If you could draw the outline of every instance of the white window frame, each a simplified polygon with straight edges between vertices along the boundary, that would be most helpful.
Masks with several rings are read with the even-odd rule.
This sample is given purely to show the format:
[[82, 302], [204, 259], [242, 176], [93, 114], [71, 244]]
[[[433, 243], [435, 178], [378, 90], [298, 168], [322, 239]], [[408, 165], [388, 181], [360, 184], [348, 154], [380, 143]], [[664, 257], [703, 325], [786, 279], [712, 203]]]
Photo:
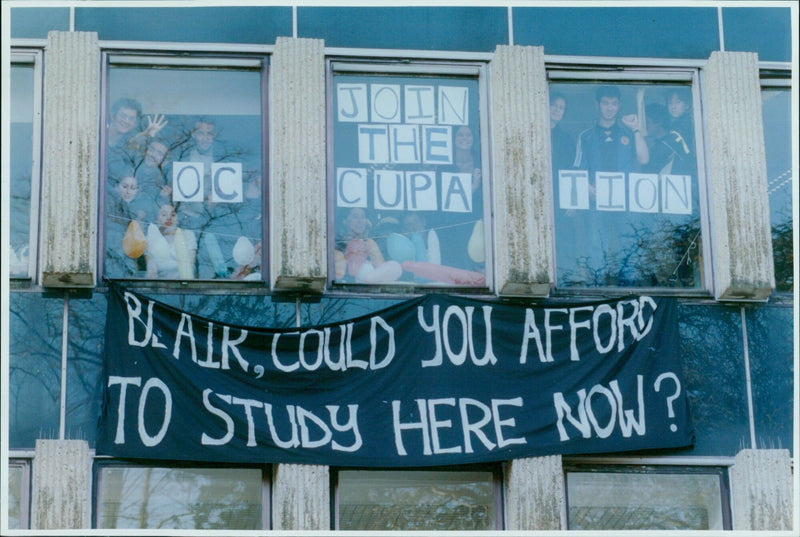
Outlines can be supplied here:
[[[548, 86], [552, 83], [575, 83], [595, 81], [602, 81], [610, 84], [638, 82], [646, 84], [650, 87], [662, 82], [690, 83], [691, 87], [696, 156], [700, 227], [702, 247], [700, 255], [703, 260], [703, 272], [701, 284], [698, 288], [643, 287], [630, 288], [602, 287], [554, 287], [554, 295], [566, 296], [575, 295], [603, 295], [633, 292], [670, 296], [710, 297], [714, 287], [711, 236], [711, 226], [706, 163], [705, 159], [703, 93], [701, 69], [706, 63], [697, 61], [603, 58], [545, 56]], [[553, 259], [556, 259], [555, 227], [553, 227]]]
[[43, 99], [43, 48], [36, 46], [16, 46], [12, 45], [10, 57], [12, 66], [17, 65], [33, 65], [33, 73], [32, 148], [29, 225], [29, 251], [27, 276], [12, 277], [11, 280], [28, 280], [34, 283], [37, 275], [39, 240], [39, 221], [41, 182], [42, 150], [42, 121]]
[[719, 476], [721, 511], [723, 527], [723, 531], [733, 530], [731, 486], [730, 479], [730, 469], [734, 463], [733, 458], [725, 457], [621, 457], [587, 456], [585, 457], [565, 457], [563, 463], [565, 499], [565, 529], [569, 530], [569, 499], [568, 474], [572, 472], [584, 473], [599, 472], [610, 472], [624, 474], [629, 474], [715, 475]]
[[239, 290], [262, 288], [267, 284], [270, 264], [269, 243], [270, 226], [268, 217], [269, 197], [269, 142], [270, 138], [269, 119], [269, 67], [274, 46], [193, 43], [100, 41], [101, 56], [100, 119], [100, 156], [99, 160], [97, 265], [99, 278], [104, 278], [106, 197], [108, 182], [108, 152], [105, 126], [109, 119], [106, 103], [109, 90], [109, 70], [115, 66], [127, 66], [145, 68], [174, 68], [243, 69], [260, 70], [261, 82], [261, 158], [262, 184], [261, 199], [263, 220], [261, 257], [262, 279], [257, 281], [214, 279], [199, 279], [180, 281], [140, 278], [125, 280], [130, 284], [144, 287], [165, 288], [235, 288]]
[[[102, 470], [108, 468], [135, 468], [139, 469], [154, 468], [162, 468], [173, 469], [182, 468], [190, 470], [195, 469], [243, 468], [250, 469], [256, 469], [261, 471], [261, 520], [262, 528], [258, 531], [271, 529], [272, 502], [271, 497], [272, 467], [268, 465], [218, 464], [210, 463], [175, 463], [165, 462], [161, 465], [158, 461], [150, 462], [135, 463], [128, 461], [121, 461], [103, 457], [99, 457], [94, 460], [93, 483], [93, 507], [91, 519], [92, 528], [101, 529], [99, 525], [102, 511]], [[200, 532], [213, 530], [195, 530]], [[171, 532], [184, 530], [167, 530]]]
[[[494, 526], [490, 531], [505, 529], [505, 514], [503, 488], [503, 470], [500, 463], [488, 463], [476, 465], [416, 468], [412, 470], [439, 472], [491, 472], [493, 476], [493, 489], [494, 511], [495, 515]], [[370, 471], [386, 471], [402, 473], [406, 469], [400, 468], [362, 468], [332, 467], [330, 471], [331, 477], [331, 507], [332, 511], [331, 516], [332, 530], [340, 531], [339, 522], [339, 472], [351, 470]], [[395, 530], [402, 533], [403, 530]]]
[[[492, 177], [489, 99], [489, 64], [492, 54], [475, 54], [461, 55], [450, 53], [428, 53], [417, 51], [371, 51], [367, 57], [361, 49], [326, 49], [326, 103], [328, 120], [327, 129], [327, 178], [326, 199], [328, 214], [327, 223], [328, 241], [326, 246], [328, 263], [327, 289], [334, 292], [356, 293], [363, 292], [370, 294], [382, 293], [390, 295], [405, 294], [410, 290], [417, 292], [449, 292], [491, 294], [494, 288], [494, 274], [495, 248], [492, 200], [493, 181]], [[395, 282], [379, 284], [355, 284], [335, 282], [334, 265], [335, 222], [333, 216], [334, 212], [335, 178], [333, 116], [334, 77], [339, 74], [405, 76], [420, 75], [434, 77], [459, 76], [475, 78], [478, 83], [478, 111], [481, 130], [481, 167], [483, 196], [482, 217], [484, 223], [485, 287], [470, 287], [451, 285], [423, 285], [406, 282]]]
[[22, 473], [21, 477], [20, 500], [19, 508], [20, 508], [20, 529], [30, 529], [30, 517], [32, 473], [32, 465], [33, 461], [31, 456], [17, 454], [11, 452], [7, 461], [7, 467], [9, 470], [13, 467], [21, 469]]

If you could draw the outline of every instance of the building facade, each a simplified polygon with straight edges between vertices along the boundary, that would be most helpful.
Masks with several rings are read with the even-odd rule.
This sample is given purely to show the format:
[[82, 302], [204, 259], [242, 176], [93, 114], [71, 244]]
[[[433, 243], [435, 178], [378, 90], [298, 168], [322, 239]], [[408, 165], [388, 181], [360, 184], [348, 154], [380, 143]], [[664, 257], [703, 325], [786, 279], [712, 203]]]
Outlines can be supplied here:
[[[185, 3], [141, 6], [69, 1], [56, 6], [3, 3], [3, 247], [3, 419], [3, 531], [140, 529], [211, 530], [622, 530], [667, 529], [796, 531], [798, 527], [796, 459], [797, 349], [795, 330], [793, 199], [797, 192], [796, 6], [789, 2], [642, 7], [615, 4], [368, 7], [246, 3], [238, 6]], [[460, 322], [461, 332], [437, 340], [437, 357], [474, 367], [474, 376], [444, 378], [451, 398], [420, 400], [423, 438], [448, 457], [414, 465], [255, 453], [251, 460], [207, 449], [228, 442], [210, 434], [194, 449], [147, 456], [121, 450], [124, 417], [138, 421], [142, 445], [156, 447], [178, 422], [193, 433], [199, 417], [185, 411], [150, 422], [153, 406], [181, 409], [175, 392], [184, 379], [154, 382], [115, 371], [137, 348], [166, 349], [164, 332], [145, 321], [144, 299], [176, 314], [175, 360], [184, 334], [191, 342], [192, 362], [208, 369], [248, 368], [243, 327], [300, 338], [299, 360], [277, 360], [278, 335], [269, 340], [278, 374], [306, 369], [310, 380], [287, 403], [297, 442], [280, 452], [315, 443], [305, 424], [320, 418], [302, 407], [323, 385], [322, 364], [337, 369], [321, 341], [368, 318], [374, 333], [383, 316], [429, 296], [458, 300], [430, 325], [419, 312], [421, 336]], [[677, 373], [658, 376], [647, 407], [659, 396], [659, 426], [678, 416], [692, 431], [692, 440], [547, 450], [505, 435], [523, 417], [500, 419], [503, 403], [469, 400], [473, 382], [498, 398], [515, 380], [484, 376], [487, 362], [526, 358], [488, 334], [503, 309], [525, 311], [533, 321], [519, 324], [531, 361], [579, 363], [578, 329], [617, 366], [594, 384], [570, 384], [580, 400], [552, 393], [560, 434], [616, 440], [615, 420], [646, 438], [640, 374], [638, 412], [624, 409], [615, 380], [639, 372], [622, 348], [654, 329], [679, 361]], [[280, 444], [267, 403], [204, 391], [204, 409], [234, 428], [223, 402], [247, 413], [242, 443], [261, 438], [251, 412], [266, 409], [274, 444]], [[446, 433], [460, 417], [465, 424], [463, 453], [472, 440], [490, 450], [520, 442], [532, 447], [520, 456], [457, 457]], [[352, 353], [343, 369], [381, 369], [374, 336], [371, 354]], [[645, 323], [645, 304], [674, 306], [674, 325]], [[117, 288], [126, 294], [128, 323], [113, 324]], [[599, 312], [605, 312], [619, 344], [604, 345]], [[196, 354], [192, 319], [211, 323]], [[422, 342], [403, 338], [400, 353], [425, 355]], [[613, 412], [607, 423], [595, 415], [604, 395]], [[402, 388], [374, 372], [388, 398]], [[320, 341], [318, 355], [301, 350], [314, 336]], [[213, 323], [225, 337], [216, 355]], [[108, 415], [118, 407], [121, 414], [106, 433]], [[594, 310], [593, 325], [572, 315]], [[473, 335], [473, 310], [485, 312]], [[327, 351], [346, 348], [344, 334]], [[332, 430], [345, 431], [331, 410]], [[640, 308], [625, 320], [625, 303]]]

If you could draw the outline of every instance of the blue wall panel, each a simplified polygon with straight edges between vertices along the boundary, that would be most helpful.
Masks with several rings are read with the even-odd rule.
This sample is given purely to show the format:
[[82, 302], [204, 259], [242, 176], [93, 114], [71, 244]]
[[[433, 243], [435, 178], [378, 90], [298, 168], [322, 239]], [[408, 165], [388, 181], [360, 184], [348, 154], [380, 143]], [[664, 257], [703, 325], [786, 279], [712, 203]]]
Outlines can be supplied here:
[[197, 7], [171, 8], [75, 8], [75, 29], [79, 31], [96, 31], [100, 40], [231, 43], [248, 44], [274, 44], [277, 36], [292, 36], [292, 13], [290, 7]]
[[791, 61], [791, 12], [788, 8], [726, 8], [722, 10], [725, 49], [729, 51], [744, 51], [757, 52], [761, 61]]
[[326, 46], [335, 47], [428, 50], [455, 50], [477, 52], [491, 52], [500, 44], [508, 44], [507, 13], [506, 8], [474, 7], [397, 7], [385, 8], [299, 7], [297, 11], [298, 25], [298, 36], [324, 39]]
[[564, 55], [642, 57], [692, 59], [706, 59], [713, 50], [719, 50], [717, 10], [713, 8], [513, 8], [514, 44], [544, 46], [545, 54]]
[[10, 11], [10, 30], [12, 38], [46, 38], [48, 32], [53, 30], [60, 31], [69, 31], [70, 17], [70, 12], [69, 8], [12, 8]]

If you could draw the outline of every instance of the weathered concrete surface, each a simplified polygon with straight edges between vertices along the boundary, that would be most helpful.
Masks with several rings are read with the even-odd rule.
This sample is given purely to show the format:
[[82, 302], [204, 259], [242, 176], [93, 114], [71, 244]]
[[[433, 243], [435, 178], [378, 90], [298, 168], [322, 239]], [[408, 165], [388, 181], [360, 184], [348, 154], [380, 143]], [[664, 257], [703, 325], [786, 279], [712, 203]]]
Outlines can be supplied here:
[[36, 441], [33, 466], [31, 516], [31, 529], [83, 529], [91, 527], [90, 515], [91, 495], [91, 457], [88, 442], [80, 440], [40, 440]]
[[329, 467], [318, 465], [279, 464], [274, 467], [272, 488], [273, 524], [273, 530], [330, 530], [330, 486]]
[[270, 164], [272, 179], [270, 194], [273, 240], [271, 244], [272, 282], [275, 289], [322, 291], [327, 279], [326, 166], [326, 99], [324, 41], [311, 39], [278, 38], [270, 64], [271, 93]]
[[560, 530], [566, 513], [565, 488], [561, 455], [511, 460], [506, 466], [505, 477], [506, 529], [517, 531], [546, 530]]
[[738, 452], [734, 460], [734, 464], [730, 471], [733, 519], [733, 529], [737, 531], [785, 531], [792, 530], [793, 499], [792, 494], [792, 475], [791, 458], [788, 450], [749, 449]]
[[775, 287], [763, 126], [762, 121], [758, 58], [756, 53], [712, 52], [707, 66], [705, 84], [705, 104], [707, 124], [709, 193], [711, 205], [711, 228], [716, 297], [721, 300], [765, 300]]
[[498, 46], [490, 65], [492, 80], [491, 102], [493, 147], [493, 178], [495, 198], [495, 252], [497, 272], [497, 288], [502, 295], [547, 296], [554, 282], [553, 236], [553, 213], [551, 175], [548, 89], [543, 47]]
[[97, 244], [96, 236], [99, 127], [99, 48], [96, 32], [61, 32], [53, 31], [48, 34], [44, 66], [44, 86], [41, 223], [41, 281], [44, 286], [57, 287], [85, 287], [94, 285]]

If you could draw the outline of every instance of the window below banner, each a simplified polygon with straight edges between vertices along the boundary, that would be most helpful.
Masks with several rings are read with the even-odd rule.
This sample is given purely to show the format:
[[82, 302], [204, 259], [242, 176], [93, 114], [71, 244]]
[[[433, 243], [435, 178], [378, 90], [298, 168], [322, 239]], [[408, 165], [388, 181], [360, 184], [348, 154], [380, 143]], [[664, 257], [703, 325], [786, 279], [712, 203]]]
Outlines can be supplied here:
[[269, 513], [269, 470], [258, 467], [166, 467], [99, 463], [96, 474], [97, 497], [95, 522], [98, 529], [206, 529], [245, 530], [268, 529]]
[[792, 205], [793, 179], [792, 173], [791, 90], [787, 80], [766, 79], [762, 81], [762, 109], [767, 165], [768, 190], [776, 286], [776, 291], [792, 293], [794, 287], [794, 279], [792, 234], [793, 230]]
[[29, 529], [30, 491], [31, 469], [30, 460], [24, 459], [9, 459], [8, 466], [8, 525], [9, 529]]
[[10, 155], [9, 168], [10, 176], [9, 233], [10, 237], [9, 260], [9, 274], [11, 278], [31, 278], [35, 275], [38, 238], [38, 203], [40, 159], [41, 113], [41, 51], [13, 50], [11, 56], [10, 79]]
[[719, 467], [626, 466], [617, 465], [613, 466], [565, 466], [568, 510], [568, 530], [731, 530], [730, 507], [726, 469]]
[[499, 468], [490, 467], [485, 469], [415, 470], [392, 471], [344, 470], [337, 471], [336, 502], [335, 520], [337, 530], [406, 531], [458, 531], [502, 529], [502, 512], [501, 481]]
[[266, 58], [262, 56], [213, 57], [129, 56], [117, 54], [107, 56], [104, 174], [101, 191], [105, 203], [103, 273], [107, 278], [163, 280], [261, 280], [267, 248], [261, 248], [266, 229], [265, 206], [265, 80]]
[[611, 77], [607, 74], [550, 72], [550, 115], [554, 201], [557, 284], [558, 289], [607, 287], [700, 290], [704, 288], [705, 272], [703, 249], [704, 187], [697, 132], [694, 105], [698, 98], [692, 85], [693, 73], [628, 73]]
[[483, 67], [476, 64], [464, 65], [332, 63], [332, 168], [329, 173], [331, 238], [329, 253], [332, 284], [437, 286], [486, 288], [489, 280], [487, 270], [491, 266], [488, 216], [488, 142]]

